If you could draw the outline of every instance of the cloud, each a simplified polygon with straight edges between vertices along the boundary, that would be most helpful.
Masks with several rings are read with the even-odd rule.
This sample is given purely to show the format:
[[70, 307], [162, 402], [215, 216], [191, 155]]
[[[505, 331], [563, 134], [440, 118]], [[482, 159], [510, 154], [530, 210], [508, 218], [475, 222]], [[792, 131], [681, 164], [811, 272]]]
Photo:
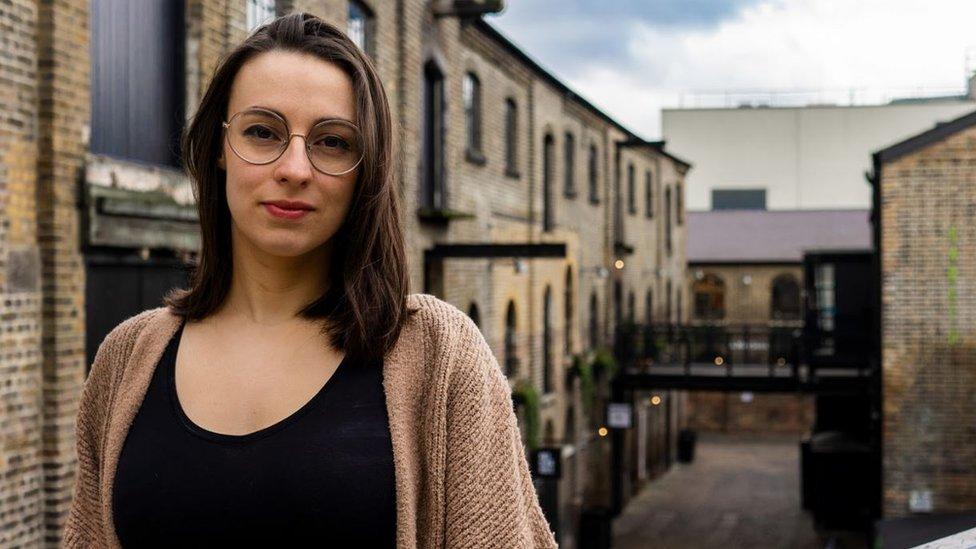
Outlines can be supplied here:
[[[964, 84], [964, 59], [966, 48], [976, 45], [971, 23], [976, 20], [976, 3], [969, 0], [779, 0], [734, 3], [735, 9], [703, 11], [696, 23], [683, 23], [678, 15], [659, 19], [637, 16], [633, 2], [593, 2], [594, 20], [581, 25], [582, 1], [569, 2], [567, 12], [578, 17], [573, 21], [562, 15], [546, 18], [534, 1], [522, 8], [525, 18], [517, 22], [500, 20], [503, 31], [578, 92], [637, 133], [652, 139], [660, 135], [660, 109], [704, 101], [733, 106], [740, 100], [766, 101], [764, 94], [722, 95], [723, 90], [820, 90], [794, 97], [805, 102], [883, 101], [895, 96], [959, 92]], [[655, 2], [655, 10], [678, 9], [684, 4]], [[774, 99], [781, 102], [793, 96], [781, 94]], [[603, 23], [613, 13], [619, 21]]]

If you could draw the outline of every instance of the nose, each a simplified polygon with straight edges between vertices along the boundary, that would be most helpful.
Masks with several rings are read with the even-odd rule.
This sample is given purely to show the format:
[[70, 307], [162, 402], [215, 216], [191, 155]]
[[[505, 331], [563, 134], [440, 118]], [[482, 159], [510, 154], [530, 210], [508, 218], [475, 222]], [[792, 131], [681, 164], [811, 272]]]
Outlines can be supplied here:
[[[293, 134], [289, 137], [289, 141], [285, 150], [276, 162], [274, 177], [276, 181], [283, 183], [298, 183], [304, 185], [311, 179], [313, 167], [312, 167], [305, 148], [305, 138], [300, 134]], [[293, 137], [300, 137], [299, 142], [293, 146]]]

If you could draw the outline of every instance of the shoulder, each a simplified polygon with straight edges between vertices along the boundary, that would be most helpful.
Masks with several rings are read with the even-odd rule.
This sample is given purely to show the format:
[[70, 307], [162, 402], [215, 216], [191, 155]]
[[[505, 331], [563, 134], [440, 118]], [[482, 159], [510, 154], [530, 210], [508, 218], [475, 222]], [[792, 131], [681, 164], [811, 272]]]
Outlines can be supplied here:
[[414, 315], [422, 326], [425, 333], [426, 343], [436, 365], [444, 369], [453, 392], [460, 386], [470, 385], [484, 387], [490, 385], [495, 385], [507, 387], [507, 383], [490, 347], [479, 328], [468, 315], [455, 306], [431, 294], [409, 294], [407, 307], [417, 309]]
[[454, 305], [431, 294], [414, 293], [407, 296], [407, 307], [413, 317], [424, 327], [424, 331], [432, 343], [446, 345], [461, 343], [472, 344], [484, 343], [484, 339], [479, 328], [469, 316]]
[[170, 313], [166, 307], [145, 310], [129, 317], [117, 324], [101, 341], [95, 355], [86, 384], [106, 390], [114, 386], [120, 377], [136, 343], [141, 335], [153, 326], [154, 321]]

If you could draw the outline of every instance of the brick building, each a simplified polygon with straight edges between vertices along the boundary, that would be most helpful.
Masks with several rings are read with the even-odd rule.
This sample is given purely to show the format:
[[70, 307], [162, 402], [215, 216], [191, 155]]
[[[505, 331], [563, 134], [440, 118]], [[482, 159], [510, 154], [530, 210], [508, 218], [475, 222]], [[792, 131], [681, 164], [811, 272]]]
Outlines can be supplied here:
[[883, 400], [883, 510], [885, 518], [899, 517], [915, 512], [954, 513], [976, 508], [976, 477], [972, 466], [976, 458], [976, 326], [976, 225], [972, 224], [976, 206], [976, 111], [875, 153], [872, 180], [874, 188], [874, 234], [879, 260], [877, 276], [881, 282], [881, 349]]
[[[646, 142], [569, 89], [480, 18], [501, 3], [410, 0], [387, 2], [332, 0], [194, 0], [135, 4], [121, 0], [35, 2], [15, 0], [1, 7], [0, 106], [0, 385], [4, 395], [0, 411], [0, 545], [54, 545], [58, 540], [74, 480], [74, 422], [81, 386], [98, 344], [110, 328], [131, 314], [157, 305], [165, 290], [182, 283], [198, 244], [191, 186], [179, 168], [176, 137], [193, 110], [221, 56], [267, 18], [295, 10], [309, 11], [347, 30], [374, 60], [388, 92], [401, 139], [400, 186], [412, 290], [434, 293], [473, 316], [515, 387], [527, 383], [540, 393], [541, 445], [559, 448], [564, 461], [562, 479], [539, 490], [547, 513], [559, 530], [562, 546], [573, 547], [579, 508], [605, 499], [606, 448], [593, 430], [603, 418], [584, 415], [578, 380], [567, 373], [573, 357], [608, 344], [621, 317], [679, 320], [687, 315], [683, 181], [690, 165], [668, 153], [661, 142]], [[668, 451], [680, 420], [678, 394], [662, 393], [660, 402], [642, 415], [648, 452]]]
[[[691, 321], [693, 325], [724, 327], [742, 332], [742, 326], [748, 326], [759, 336], [745, 343], [755, 350], [754, 355], [766, 361], [767, 342], [762, 340], [761, 330], [772, 328], [803, 328], [802, 305], [806, 285], [803, 266], [804, 252], [818, 250], [867, 250], [871, 248], [869, 213], [864, 210], [764, 210], [729, 209], [707, 212], [689, 212], [688, 283], [692, 296]], [[688, 394], [688, 423], [690, 427], [707, 431], [808, 433], [814, 422], [814, 396], [807, 394], [761, 394], [700, 391]]]

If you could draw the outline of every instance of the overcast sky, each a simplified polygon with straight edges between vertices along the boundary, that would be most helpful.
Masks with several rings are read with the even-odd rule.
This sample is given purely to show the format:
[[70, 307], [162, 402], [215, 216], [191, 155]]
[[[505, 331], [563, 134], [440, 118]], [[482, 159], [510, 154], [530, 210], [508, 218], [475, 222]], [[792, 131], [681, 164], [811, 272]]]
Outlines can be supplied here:
[[561, 80], [630, 129], [647, 138], [660, 138], [660, 108], [768, 101], [768, 95], [740, 95], [742, 90], [805, 91], [826, 90], [822, 93], [780, 94], [772, 99], [780, 105], [790, 101], [847, 102], [853, 96], [856, 102], [875, 102], [898, 96], [962, 93], [968, 52], [969, 66], [976, 69], [976, 0], [558, 0], [507, 0], [504, 12], [486, 19]]

